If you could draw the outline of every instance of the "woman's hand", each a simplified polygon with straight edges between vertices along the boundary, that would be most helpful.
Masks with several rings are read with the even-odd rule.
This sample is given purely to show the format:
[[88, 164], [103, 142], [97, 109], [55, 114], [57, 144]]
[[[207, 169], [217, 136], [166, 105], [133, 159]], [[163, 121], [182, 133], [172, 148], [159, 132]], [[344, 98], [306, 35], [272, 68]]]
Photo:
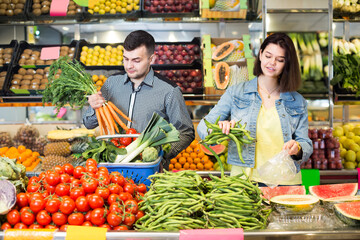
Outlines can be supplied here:
[[90, 105], [93, 109], [96, 109], [102, 107], [102, 106], [105, 102], [104, 96], [103, 98], [101, 91], [100, 93], [100, 91], [95, 94], [93, 94], [88, 97], [88, 101]]
[[223, 133], [227, 135], [230, 133], [230, 128], [233, 128], [234, 127], [236, 122], [233, 120], [229, 121], [219, 121], [218, 124], [220, 128], [221, 128]]
[[291, 155], [295, 155], [299, 154], [299, 153], [301, 149], [301, 147], [299, 143], [298, 142], [294, 140], [291, 140], [284, 144], [284, 145], [282, 149], [282, 150], [287, 149], [290, 156]]

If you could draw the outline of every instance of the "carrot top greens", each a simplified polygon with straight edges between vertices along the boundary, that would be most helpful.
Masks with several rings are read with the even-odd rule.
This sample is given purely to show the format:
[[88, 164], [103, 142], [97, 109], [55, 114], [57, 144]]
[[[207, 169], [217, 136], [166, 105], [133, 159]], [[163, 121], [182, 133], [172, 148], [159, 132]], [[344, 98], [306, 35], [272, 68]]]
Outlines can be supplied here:
[[[69, 104], [72, 108], [76, 108], [81, 109], [87, 101], [87, 95], [91, 95], [97, 92], [96, 87], [95, 87], [91, 78], [91, 75], [85, 72], [85, 68], [76, 60], [72, 61], [68, 56], [64, 56], [55, 61], [50, 67], [48, 79], [49, 80], [44, 91], [42, 100], [43, 104], [46, 102], [51, 102], [58, 110], [66, 104]], [[59, 68], [61, 71], [59, 77], [55, 75], [59, 72]]]

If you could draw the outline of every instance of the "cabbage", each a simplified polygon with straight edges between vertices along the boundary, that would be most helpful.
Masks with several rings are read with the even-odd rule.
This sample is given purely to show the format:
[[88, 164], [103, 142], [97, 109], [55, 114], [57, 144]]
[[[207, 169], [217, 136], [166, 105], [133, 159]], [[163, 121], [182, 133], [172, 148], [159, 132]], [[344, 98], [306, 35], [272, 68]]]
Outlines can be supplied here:
[[6, 180], [0, 180], [0, 214], [3, 215], [8, 213], [15, 204], [16, 202], [16, 189], [15, 187], [10, 181]]

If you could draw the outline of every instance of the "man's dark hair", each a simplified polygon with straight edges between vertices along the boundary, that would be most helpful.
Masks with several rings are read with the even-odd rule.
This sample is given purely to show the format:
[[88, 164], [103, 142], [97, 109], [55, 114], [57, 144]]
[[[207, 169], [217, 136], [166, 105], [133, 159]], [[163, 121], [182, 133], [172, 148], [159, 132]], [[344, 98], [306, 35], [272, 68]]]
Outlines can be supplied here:
[[275, 44], [279, 46], [285, 50], [285, 65], [283, 71], [279, 77], [278, 82], [280, 86], [280, 91], [282, 92], [297, 91], [301, 84], [301, 75], [300, 68], [295, 48], [293, 43], [291, 39], [284, 33], [274, 33], [266, 38], [260, 47], [260, 51], [255, 61], [255, 64], [253, 72], [255, 76], [259, 76], [264, 73], [262, 72], [260, 59], [259, 57], [261, 52], [263, 53], [264, 49], [270, 44]]
[[143, 45], [145, 46], [150, 57], [154, 53], [155, 47], [155, 41], [152, 35], [145, 31], [141, 30], [137, 30], [130, 33], [126, 38], [124, 42], [124, 49], [128, 51], [131, 51]]

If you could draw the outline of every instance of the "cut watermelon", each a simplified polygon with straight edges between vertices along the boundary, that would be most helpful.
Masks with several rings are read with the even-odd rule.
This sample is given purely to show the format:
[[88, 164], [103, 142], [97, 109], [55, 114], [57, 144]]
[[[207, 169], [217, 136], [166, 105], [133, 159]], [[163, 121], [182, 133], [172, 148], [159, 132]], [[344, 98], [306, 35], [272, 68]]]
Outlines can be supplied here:
[[278, 212], [288, 214], [301, 214], [309, 212], [318, 204], [319, 200], [319, 199], [313, 196], [309, 195], [280, 195], [274, 197], [270, 199], [270, 203]]
[[353, 202], [360, 201], [360, 196], [340, 196], [342, 197], [337, 197], [329, 198], [321, 200], [321, 201], [324, 205], [332, 207], [334, 204], [348, 202]]
[[[208, 146], [218, 155], [222, 154], [226, 149], [226, 146], [225, 146], [221, 144], [216, 144], [218, 145]], [[213, 156], [213, 154], [206, 148], [201, 144], [200, 143], [200, 148], [204, 153], [208, 155]]]
[[263, 194], [264, 198], [265, 198], [268, 200], [269, 200], [273, 197], [281, 195], [305, 195], [306, 193], [305, 187], [303, 186], [280, 186], [278, 187], [271, 188], [269, 187], [259, 187]]
[[324, 199], [343, 196], [354, 196], [357, 192], [358, 188], [358, 184], [356, 183], [347, 183], [343, 184], [332, 184], [326, 185], [310, 186], [309, 188], [309, 192], [313, 195], [317, 197], [322, 200]]
[[343, 203], [339, 203], [334, 205], [335, 207], [335, 212], [339, 219], [345, 223], [349, 225], [355, 226], [359, 226], [360, 224], [360, 202], [347, 202]]

